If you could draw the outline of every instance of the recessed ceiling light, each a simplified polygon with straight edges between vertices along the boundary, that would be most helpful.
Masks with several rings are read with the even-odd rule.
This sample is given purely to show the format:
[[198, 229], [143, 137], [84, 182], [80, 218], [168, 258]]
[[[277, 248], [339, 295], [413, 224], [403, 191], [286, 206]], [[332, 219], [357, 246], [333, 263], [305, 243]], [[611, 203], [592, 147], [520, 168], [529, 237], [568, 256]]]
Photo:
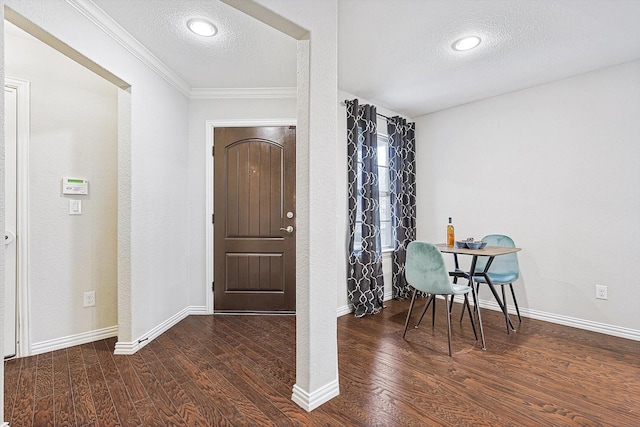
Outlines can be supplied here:
[[474, 36], [465, 37], [460, 39], [453, 43], [452, 48], [457, 51], [464, 51], [472, 49], [478, 46], [481, 41], [480, 37]]
[[208, 37], [215, 35], [217, 33], [217, 29], [214, 24], [207, 20], [199, 18], [193, 18], [195, 19], [190, 19], [187, 23], [188, 28], [193, 32], [198, 35]]

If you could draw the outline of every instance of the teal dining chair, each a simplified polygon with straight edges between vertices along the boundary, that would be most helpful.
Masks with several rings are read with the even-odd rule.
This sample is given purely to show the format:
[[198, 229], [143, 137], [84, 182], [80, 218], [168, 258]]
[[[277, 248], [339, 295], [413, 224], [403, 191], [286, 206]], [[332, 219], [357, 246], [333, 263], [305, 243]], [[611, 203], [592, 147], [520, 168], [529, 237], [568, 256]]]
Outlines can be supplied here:
[[[465, 301], [468, 306], [468, 293], [472, 291], [472, 287], [465, 285], [452, 284], [440, 250], [435, 245], [425, 242], [413, 241], [407, 247], [405, 270], [405, 276], [408, 283], [414, 289], [404, 328], [403, 339], [406, 333], [418, 290], [429, 295], [429, 303], [433, 300], [435, 313], [435, 297], [439, 295], [444, 296], [446, 304], [448, 341], [449, 356], [452, 356], [451, 341], [451, 335], [450, 306], [453, 302], [453, 295], [464, 295]], [[473, 317], [470, 316], [472, 327], [477, 338]]]
[[[509, 286], [519, 321], [521, 323], [521, 317], [514, 290], [513, 284], [519, 277], [520, 273], [517, 255], [516, 252], [495, 257], [487, 272], [489, 279], [493, 285], [500, 285], [502, 292], [502, 303], [506, 305], [505, 286]], [[515, 243], [509, 236], [498, 234], [492, 234], [483, 237], [483, 241], [487, 242], [487, 246], [510, 247], [515, 247]], [[486, 283], [485, 277], [481, 274], [486, 267], [488, 257], [478, 257], [474, 273], [474, 281], [477, 283]], [[509, 332], [509, 320], [507, 317], [507, 332]]]

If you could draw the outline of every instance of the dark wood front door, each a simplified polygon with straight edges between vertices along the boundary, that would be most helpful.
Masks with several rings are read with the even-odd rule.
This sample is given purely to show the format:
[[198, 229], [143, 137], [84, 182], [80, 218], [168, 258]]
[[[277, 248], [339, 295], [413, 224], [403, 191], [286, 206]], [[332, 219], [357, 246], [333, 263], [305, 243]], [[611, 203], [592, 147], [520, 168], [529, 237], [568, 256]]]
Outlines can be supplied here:
[[295, 127], [255, 127], [251, 128], [216, 128], [214, 132], [214, 312], [295, 312]]

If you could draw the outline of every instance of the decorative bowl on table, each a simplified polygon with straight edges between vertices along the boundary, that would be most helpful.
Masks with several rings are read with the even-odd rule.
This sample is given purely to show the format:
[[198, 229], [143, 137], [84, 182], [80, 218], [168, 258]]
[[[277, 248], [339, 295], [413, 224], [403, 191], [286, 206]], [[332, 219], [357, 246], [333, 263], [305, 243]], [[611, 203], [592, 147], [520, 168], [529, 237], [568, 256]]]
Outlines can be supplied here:
[[465, 241], [455, 241], [455, 247], [458, 248], [466, 248], [467, 246], [467, 242]]
[[482, 241], [468, 241], [467, 240], [466, 245], [469, 249], [481, 249], [481, 247], [483, 243]]
[[483, 249], [486, 245], [487, 247], [487, 242], [483, 241], [479, 241], [479, 243], [481, 243], [480, 247], [477, 249]]

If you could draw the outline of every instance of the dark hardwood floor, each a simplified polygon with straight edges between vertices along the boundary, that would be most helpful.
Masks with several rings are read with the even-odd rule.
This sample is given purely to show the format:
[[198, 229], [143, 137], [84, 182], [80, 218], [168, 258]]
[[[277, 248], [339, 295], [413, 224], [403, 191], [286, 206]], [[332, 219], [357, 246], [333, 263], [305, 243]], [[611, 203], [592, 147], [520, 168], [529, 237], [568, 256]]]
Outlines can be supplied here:
[[500, 313], [482, 310], [488, 350], [482, 351], [474, 339], [468, 319], [458, 324], [459, 305], [453, 308], [453, 357], [448, 357], [444, 304], [439, 300], [435, 330], [426, 319], [419, 329], [410, 328], [405, 341], [401, 336], [409, 301], [389, 301], [381, 314], [359, 319], [349, 315], [338, 318], [340, 395], [309, 414], [290, 400], [295, 379], [295, 319], [291, 316], [190, 316], [132, 356], [113, 356], [115, 338], [5, 362], [5, 418], [12, 427], [43, 426], [438, 426], [640, 426], [640, 342], [632, 341], [524, 318], [516, 333], [507, 335]]

